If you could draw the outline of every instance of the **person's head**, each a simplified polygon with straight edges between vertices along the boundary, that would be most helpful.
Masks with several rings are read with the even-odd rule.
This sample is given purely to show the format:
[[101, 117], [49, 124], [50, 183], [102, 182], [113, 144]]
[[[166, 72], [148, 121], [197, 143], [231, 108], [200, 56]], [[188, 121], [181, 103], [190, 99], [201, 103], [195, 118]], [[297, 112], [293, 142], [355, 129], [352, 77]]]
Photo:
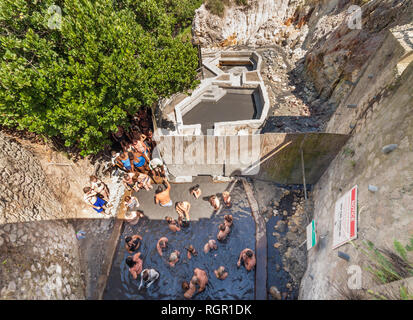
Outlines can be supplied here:
[[116, 156], [116, 151], [114, 150], [111, 151], [111, 156], [114, 157]]
[[183, 281], [182, 284], [182, 289], [186, 291], [187, 290], [189, 289], [189, 283], [187, 281]]
[[176, 208], [182, 205], [182, 202], [176, 202], [175, 204], [175, 208]]
[[246, 256], [249, 258], [251, 258], [253, 256], [253, 252], [251, 250], [247, 250], [246, 252]]
[[173, 221], [172, 217], [168, 216], [166, 216], [165, 219], [169, 224], [173, 222]]
[[178, 256], [176, 252], [175, 251], [171, 253], [169, 258], [169, 262], [175, 262], [178, 258]]
[[125, 239], [125, 242], [128, 243], [132, 240], [132, 237], [131, 236], [127, 236]]
[[126, 196], [125, 198], [125, 202], [129, 202], [131, 199], [131, 197], [130, 196]]
[[136, 264], [136, 263], [131, 256], [129, 256], [125, 259], [127, 260], [125, 261], [127, 265], [131, 268]]
[[210, 247], [211, 248], [215, 248], [216, 247], [216, 243], [215, 240], [209, 240], [208, 243]]
[[196, 283], [197, 285], [198, 280], [199, 279], [195, 276], [193, 276], [191, 280], [191, 283], [195, 285]]
[[220, 275], [224, 273], [225, 269], [225, 267], [224, 266], [220, 266], [217, 270], [218, 274], [220, 274]]
[[233, 219], [231, 215], [225, 215], [224, 218], [226, 221], [231, 222], [232, 222]]
[[142, 277], [144, 281], [147, 281], [149, 277], [149, 273], [146, 269], [145, 271], [144, 269]]
[[119, 155], [121, 159], [123, 159], [127, 157], [127, 153], [123, 151], [122, 152], [121, 150]]
[[165, 241], [163, 240], [162, 239], [159, 243], [161, 247], [164, 247], [165, 245]]
[[188, 250], [188, 251], [192, 253], [193, 252], [195, 251], [195, 247], [194, 249], [193, 245], [189, 245]]
[[230, 197], [228, 196], [230, 195], [228, 191], [224, 191], [222, 194], [224, 198]]
[[162, 186], [160, 185], [159, 185], [156, 190], [155, 193], [156, 194], [158, 194], [164, 191]]
[[191, 188], [191, 191], [195, 192], [199, 190], [199, 184], [196, 185]]
[[215, 194], [214, 196], [213, 194], [210, 198], [210, 201], [214, 201], [216, 198]]
[[91, 188], [89, 187], [84, 187], [83, 190], [84, 193], [89, 193], [91, 190]]
[[220, 224], [219, 226], [219, 230], [221, 231], [225, 231], [226, 228], [224, 224]]
[[91, 175], [90, 178], [90, 182], [96, 182], [97, 181], [97, 177], [93, 175]]

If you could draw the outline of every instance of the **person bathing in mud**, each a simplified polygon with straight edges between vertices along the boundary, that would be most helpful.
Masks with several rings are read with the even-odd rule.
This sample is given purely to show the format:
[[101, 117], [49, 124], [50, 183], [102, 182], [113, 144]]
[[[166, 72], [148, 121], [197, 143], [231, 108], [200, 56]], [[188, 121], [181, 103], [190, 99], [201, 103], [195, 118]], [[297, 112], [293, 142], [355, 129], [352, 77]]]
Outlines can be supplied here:
[[233, 219], [232, 215], [228, 214], [230, 215], [224, 215], [224, 222], [225, 226], [231, 228], [233, 224]]
[[241, 251], [237, 264], [237, 265], [239, 268], [241, 264], [241, 260], [243, 260], [246, 270], [249, 271], [253, 269], [256, 263], [256, 258], [254, 252], [250, 249], [247, 248], [242, 251]]
[[215, 211], [219, 209], [220, 205], [220, 202], [217, 196], [216, 195], [212, 195], [209, 199], [209, 201], [211, 205], [214, 209]]
[[204, 246], [204, 253], [206, 254], [211, 250], [217, 250], [217, 245], [215, 240], [209, 240]]
[[131, 253], [135, 252], [140, 246], [142, 239], [143, 238], [139, 235], [134, 235], [131, 237], [132, 236], [127, 236], [125, 239], [125, 247], [128, 252]]
[[169, 228], [172, 232], [176, 232], [181, 230], [181, 229], [178, 224], [172, 217], [168, 216], [166, 216], [165, 219], [167, 221]]
[[206, 273], [204, 270], [197, 268], [195, 268], [194, 271], [194, 275], [197, 279], [198, 280], [197, 282], [200, 287], [197, 292], [201, 292], [206, 289], [205, 288], [208, 282], [208, 278]]
[[177, 212], [179, 217], [178, 221], [180, 225], [184, 227], [188, 227], [190, 218], [189, 213], [191, 206], [189, 202], [185, 201], [181, 202], [176, 202], [175, 206], [176, 212]]
[[107, 185], [95, 176], [93, 175], [90, 176], [90, 181], [92, 190], [96, 192], [98, 194], [102, 195], [102, 198], [107, 202], [109, 202], [109, 198], [110, 194]]
[[134, 279], [137, 279], [137, 277], [142, 271], [143, 262], [141, 258], [140, 259], [141, 253], [139, 252], [132, 257], [133, 256], [128, 256], [125, 261], [127, 266], [129, 267], [129, 271]]
[[219, 227], [219, 231], [217, 235], [217, 239], [220, 241], [221, 241], [225, 240], [231, 229], [224, 224], [220, 224]]
[[158, 186], [157, 190], [154, 192], [156, 193], [155, 198], [155, 203], [158, 204], [158, 203], [163, 207], [169, 207], [173, 205], [172, 201], [170, 197], [170, 191], [171, 187], [169, 183], [166, 178], [163, 178], [163, 182], [166, 184], [166, 188], [162, 187], [163, 186]]
[[166, 237], [161, 237], [158, 241], [156, 247], [157, 251], [160, 256], [164, 255], [163, 254], [162, 250], [167, 247], [168, 242], [168, 238]]
[[180, 253], [178, 250], [175, 250], [170, 254], [169, 259], [169, 263], [170, 267], [174, 267], [177, 262], [179, 261], [179, 257]]
[[231, 207], [231, 197], [229, 192], [228, 191], [224, 191], [222, 194], [224, 205], [225, 203], [226, 207]]
[[142, 286], [145, 286], [147, 288], [149, 288], [159, 277], [159, 272], [158, 272], [154, 269], [144, 269], [141, 274], [141, 281], [138, 290], [140, 290]]
[[193, 246], [194, 245], [190, 245], [187, 249], [186, 247], [187, 251], [187, 255], [188, 259], [191, 259], [192, 255], [197, 256], [198, 253], [197, 252]]
[[196, 185], [190, 189], [190, 194], [194, 196], [197, 199], [201, 196], [202, 192], [198, 184]]
[[93, 189], [89, 187], [85, 187], [84, 189], [83, 187], [84, 197], [84, 201], [90, 206], [97, 212], [106, 214], [105, 210], [113, 206], [112, 204], [108, 204], [105, 200], [99, 197], [96, 192], [92, 190]]
[[214, 270], [214, 274], [216, 275], [217, 279], [223, 280], [227, 278], [228, 274], [229, 273], [225, 271], [225, 267], [224, 266], [220, 266], [217, 270]]
[[196, 287], [198, 280], [196, 277], [193, 277], [189, 283], [185, 281], [182, 284], [182, 289], [185, 290], [184, 297], [187, 299], [191, 299], [195, 293], [196, 291]]

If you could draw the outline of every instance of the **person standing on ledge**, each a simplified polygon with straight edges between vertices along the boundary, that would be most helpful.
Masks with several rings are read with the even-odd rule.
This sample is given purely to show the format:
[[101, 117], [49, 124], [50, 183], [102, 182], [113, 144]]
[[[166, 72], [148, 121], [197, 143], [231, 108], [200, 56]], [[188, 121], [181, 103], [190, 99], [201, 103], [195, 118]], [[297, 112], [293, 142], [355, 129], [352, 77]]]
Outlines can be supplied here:
[[158, 203], [163, 207], [169, 207], [173, 205], [173, 203], [170, 197], [170, 191], [171, 187], [169, 183], [166, 178], [163, 178], [163, 182], [166, 184], [166, 188], [165, 188], [162, 186], [158, 186], [157, 190], [154, 192], [156, 193], [155, 198], [155, 203], [158, 204]]
[[241, 260], [243, 260], [246, 270], [249, 271], [253, 269], [256, 263], [256, 260], [254, 252], [250, 249], [247, 248], [242, 251], [241, 251], [237, 264], [237, 265], [239, 268], [241, 264]]

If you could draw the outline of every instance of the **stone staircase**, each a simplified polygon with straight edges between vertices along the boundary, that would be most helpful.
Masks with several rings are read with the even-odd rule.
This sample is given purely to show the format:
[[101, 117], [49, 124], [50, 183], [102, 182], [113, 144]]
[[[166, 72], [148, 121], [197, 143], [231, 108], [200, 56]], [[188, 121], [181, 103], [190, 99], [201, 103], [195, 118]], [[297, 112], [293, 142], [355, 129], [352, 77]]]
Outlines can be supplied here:
[[221, 88], [216, 85], [213, 85], [209, 87], [202, 96], [201, 99], [201, 101], [209, 101], [216, 102], [220, 100], [226, 93], [226, 90], [225, 90]]

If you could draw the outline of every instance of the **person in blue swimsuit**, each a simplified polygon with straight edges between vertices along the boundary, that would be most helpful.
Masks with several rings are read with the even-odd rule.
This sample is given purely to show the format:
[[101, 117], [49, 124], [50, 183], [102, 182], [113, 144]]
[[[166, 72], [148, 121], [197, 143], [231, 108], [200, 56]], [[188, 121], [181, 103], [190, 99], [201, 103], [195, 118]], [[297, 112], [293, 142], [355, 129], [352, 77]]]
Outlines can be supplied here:
[[134, 170], [134, 167], [133, 162], [130, 161], [129, 154], [126, 152], [120, 152], [120, 154], [118, 158], [117, 159], [117, 163], [121, 166], [128, 172], [130, 172]]
[[83, 187], [84, 197], [84, 201], [90, 206], [97, 212], [106, 214], [105, 211], [108, 208], [112, 206], [113, 205], [107, 205], [107, 202], [98, 196], [96, 192], [92, 190], [93, 189], [89, 187], [85, 187], [84, 189]]

